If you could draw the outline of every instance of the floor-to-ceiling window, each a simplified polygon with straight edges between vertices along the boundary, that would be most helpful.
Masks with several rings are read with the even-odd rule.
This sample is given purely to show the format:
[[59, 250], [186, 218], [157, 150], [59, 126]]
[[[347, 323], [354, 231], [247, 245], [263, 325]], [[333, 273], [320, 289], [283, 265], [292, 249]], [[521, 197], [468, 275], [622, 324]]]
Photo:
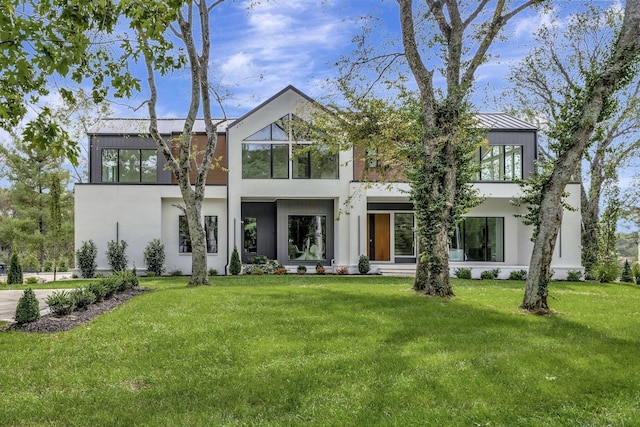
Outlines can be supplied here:
[[504, 261], [504, 218], [498, 217], [467, 217], [457, 227], [450, 241], [450, 249], [449, 253], [451, 261], [491, 261], [500, 262]]

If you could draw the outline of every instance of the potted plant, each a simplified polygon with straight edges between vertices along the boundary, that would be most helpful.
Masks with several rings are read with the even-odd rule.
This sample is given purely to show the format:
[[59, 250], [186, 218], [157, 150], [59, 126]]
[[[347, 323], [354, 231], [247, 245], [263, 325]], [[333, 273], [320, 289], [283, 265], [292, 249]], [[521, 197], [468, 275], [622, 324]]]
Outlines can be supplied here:
[[302, 265], [299, 265], [297, 268], [297, 274], [302, 275], [306, 274], [307, 270], [306, 266]]
[[317, 263], [316, 268], [315, 267], [316, 274], [320, 275], [324, 275], [325, 273], [325, 268], [320, 264], [322, 263]]

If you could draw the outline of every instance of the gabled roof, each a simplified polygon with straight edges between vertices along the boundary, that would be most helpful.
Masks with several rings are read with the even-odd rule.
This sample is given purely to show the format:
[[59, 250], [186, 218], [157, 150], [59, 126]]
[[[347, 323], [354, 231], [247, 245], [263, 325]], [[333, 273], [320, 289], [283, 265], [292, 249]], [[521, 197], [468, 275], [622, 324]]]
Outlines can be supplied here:
[[535, 131], [538, 127], [505, 113], [477, 113], [476, 118], [480, 123], [481, 128], [492, 130], [530, 130]]
[[[101, 119], [87, 132], [91, 134], [132, 135], [148, 134], [149, 126], [149, 119], [137, 118], [117, 118], [115, 119]], [[168, 135], [182, 132], [185, 123], [185, 119], [158, 119], [158, 129], [161, 135]], [[228, 124], [231, 120], [227, 119], [213, 119], [213, 122], [217, 124], [217, 132], [225, 132]], [[205, 133], [205, 124], [203, 119], [197, 119], [194, 124], [193, 132], [198, 133]]]
[[316, 105], [316, 101], [311, 98], [307, 95], [292, 85], [288, 85], [283, 89], [245, 114], [239, 118], [231, 122], [228, 126], [229, 129], [246, 118], [250, 115], [264, 107], [279, 97], [286, 92], [291, 90], [310, 102]]

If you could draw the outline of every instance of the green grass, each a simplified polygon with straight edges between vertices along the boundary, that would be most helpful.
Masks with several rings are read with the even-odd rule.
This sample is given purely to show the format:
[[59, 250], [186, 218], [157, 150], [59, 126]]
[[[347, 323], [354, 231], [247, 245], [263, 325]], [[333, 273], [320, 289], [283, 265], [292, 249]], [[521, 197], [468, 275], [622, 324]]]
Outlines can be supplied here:
[[74, 330], [50, 336], [11, 332], [0, 334], [0, 425], [147, 425], [250, 425], [273, 426], [289, 425], [506, 426], [640, 426], [640, 286], [616, 284], [552, 283], [550, 304], [558, 313], [548, 318], [522, 314], [517, 308], [523, 296], [523, 282], [453, 280], [456, 297], [450, 301], [423, 297], [410, 290], [411, 279], [383, 277], [291, 276], [215, 277], [216, 287], [187, 288], [185, 278], [158, 278], [141, 283], [155, 289]]

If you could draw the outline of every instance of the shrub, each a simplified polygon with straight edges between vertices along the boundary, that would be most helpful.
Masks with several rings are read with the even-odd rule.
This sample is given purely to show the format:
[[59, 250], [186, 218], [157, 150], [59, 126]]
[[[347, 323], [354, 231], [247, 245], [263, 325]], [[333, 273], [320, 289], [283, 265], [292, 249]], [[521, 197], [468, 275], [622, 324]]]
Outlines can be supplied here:
[[39, 282], [39, 281], [38, 277], [32, 276], [31, 276], [24, 279], [24, 283], [29, 284], [38, 284]]
[[118, 272], [116, 276], [119, 282], [117, 291], [121, 292], [126, 290], [131, 289], [139, 285], [139, 279], [137, 275], [133, 271], [129, 271], [125, 270], [125, 271]]
[[107, 292], [107, 290], [102, 282], [92, 282], [87, 285], [87, 290], [93, 293], [95, 297], [95, 302], [99, 302], [104, 300]]
[[301, 275], [302, 275], [306, 274], [307, 270], [306, 266], [303, 265], [299, 265], [297, 268], [297, 273]]
[[513, 271], [510, 273], [509, 280], [526, 280], [527, 275], [527, 271], [525, 270], [521, 270], [517, 271]]
[[178, 269], [177, 269], [170, 272], [169, 271], [169, 275], [174, 277], [183, 276], [183, 274], [182, 270]]
[[274, 273], [274, 274], [279, 275], [287, 274], [288, 271], [286, 267], [282, 266], [281, 266], [279, 267], [278, 267]]
[[46, 272], [52, 272], [53, 270], [53, 264], [51, 260], [46, 260], [43, 267], [43, 271]]
[[578, 282], [580, 281], [582, 276], [582, 272], [577, 270], [571, 270], [569, 271], [568, 271], [566, 280], [570, 282]]
[[105, 290], [104, 299], [108, 299], [112, 297], [118, 290], [121, 282], [118, 276], [114, 275], [101, 279], [101, 283]]
[[370, 262], [368, 256], [364, 255], [359, 256], [358, 265], [358, 272], [361, 274], [366, 274], [370, 271], [371, 267], [370, 266]]
[[70, 294], [74, 301], [77, 310], [84, 310], [90, 305], [97, 301], [96, 295], [92, 291], [87, 288], [78, 288], [70, 292]]
[[[284, 267], [276, 260], [267, 260], [262, 264], [250, 264], [246, 265], [244, 270], [244, 274], [248, 275], [255, 274], [276, 274], [277, 271]], [[261, 271], [258, 273], [254, 273], [258, 270]]]
[[57, 271], [61, 272], [65, 272], [68, 271], [68, 267], [65, 260], [63, 259], [61, 259], [58, 265], [57, 270]]
[[165, 253], [165, 249], [163, 243], [159, 239], [155, 239], [149, 242], [144, 251], [144, 260], [147, 267], [147, 273], [152, 272], [156, 276], [161, 276], [164, 271]]
[[255, 275], [263, 275], [264, 273], [264, 271], [260, 268], [256, 268], [252, 270], [250, 274]]
[[47, 303], [52, 313], [57, 316], [62, 316], [67, 315], [73, 312], [76, 307], [75, 303], [75, 299], [70, 292], [62, 290], [53, 293], [46, 299], [46, 303]]
[[491, 280], [496, 278], [494, 271], [490, 270], [486, 270], [488, 271], [482, 271], [480, 275], [480, 279], [483, 280]]
[[336, 273], [338, 275], [349, 275], [349, 271], [348, 267], [337, 268]]
[[621, 283], [622, 282], [629, 283], [633, 283], [633, 278], [631, 270], [631, 266], [627, 259], [625, 261], [620, 278]]
[[242, 270], [242, 265], [237, 249], [238, 248], [234, 246], [231, 257], [229, 267], [229, 272], [233, 275], [239, 275]]
[[634, 263], [631, 269], [632, 275], [634, 279], [636, 284], [640, 285], [640, 264], [638, 263]]
[[324, 275], [325, 273], [325, 269], [322, 265], [322, 264], [318, 262], [315, 268], [316, 274], [320, 275]]
[[259, 255], [257, 256], [256, 256], [249, 258], [248, 263], [249, 264], [266, 264], [269, 260], [267, 256]]
[[76, 252], [77, 263], [81, 273], [82, 277], [87, 278], [93, 278], [95, 275], [97, 267], [96, 261], [97, 253], [97, 248], [95, 244], [92, 240], [87, 241], [83, 241], [81, 247]]
[[107, 259], [110, 266], [113, 272], [125, 271], [128, 260], [126, 254], [127, 242], [123, 240], [118, 242], [112, 240], [107, 243]]
[[211, 276], [217, 276], [218, 274], [218, 273], [217, 269], [211, 268], [208, 271], [208, 275]]
[[18, 258], [17, 252], [13, 251], [8, 269], [7, 280], [8, 285], [16, 284], [23, 284], [23, 274], [22, 267]]
[[496, 268], [491, 270], [492, 274], [493, 273], [495, 279], [498, 279], [500, 274], [501, 270], [500, 268]]
[[39, 319], [40, 317], [39, 303], [34, 292], [30, 287], [24, 290], [23, 294], [19, 300], [15, 313], [15, 321], [19, 324], [29, 323]]
[[620, 275], [620, 267], [616, 259], [611, 259], [600, 262], [597, 267], [595, 272], [596, 278], [599, 282], [604, 283], [614, 282]]
[[460, 279], [472, 279], [471, 268], [456, 268], [454, 271], [455, 276]]

